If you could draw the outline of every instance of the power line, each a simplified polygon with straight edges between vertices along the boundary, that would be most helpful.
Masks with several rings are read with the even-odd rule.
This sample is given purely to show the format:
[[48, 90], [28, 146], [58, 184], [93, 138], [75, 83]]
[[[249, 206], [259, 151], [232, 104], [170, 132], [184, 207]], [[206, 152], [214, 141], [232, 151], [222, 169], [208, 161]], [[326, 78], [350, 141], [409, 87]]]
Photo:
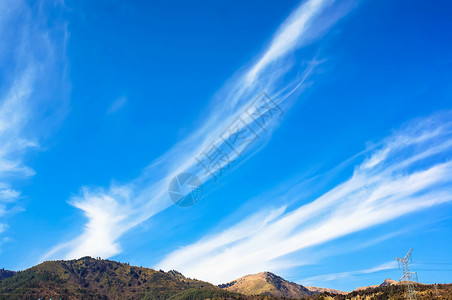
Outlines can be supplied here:
[[416, 262], [415, 265], [433, 265], [431, 264], [436, 265], [452, 265], [452, 263], [446, 262], [430, 262], [423, 261], [419, 262]]
[[439, 272], [443, 271], [445, 272], [452, 271], [452, 268], [416, 268], [416, 270], [427, 271], [432, 271]]

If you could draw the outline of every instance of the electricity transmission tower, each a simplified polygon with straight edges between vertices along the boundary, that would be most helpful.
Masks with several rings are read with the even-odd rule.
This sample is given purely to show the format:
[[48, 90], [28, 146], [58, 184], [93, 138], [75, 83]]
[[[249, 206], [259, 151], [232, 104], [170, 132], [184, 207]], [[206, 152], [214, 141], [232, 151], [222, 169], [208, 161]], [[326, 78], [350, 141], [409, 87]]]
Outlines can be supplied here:
[[403, 276], [401, 277], [400, 282], [406, 285], [406, 298], [410, 300], [415, 300], [417, 299], [416, 295], [416, 291], [414, 289], [414, 282], [417, 282], [417, 273], [415, 272], [411, 272], [408, 265], [412, 263], [411, 253], [413, 249], [411, 248], [405, 256], [406, 257], [400, 258], [396, 257], [396, 261], [397, 259], [399, 265], [399, 269], [400, 269], [400, 265], [402, 265], [403, 272]]

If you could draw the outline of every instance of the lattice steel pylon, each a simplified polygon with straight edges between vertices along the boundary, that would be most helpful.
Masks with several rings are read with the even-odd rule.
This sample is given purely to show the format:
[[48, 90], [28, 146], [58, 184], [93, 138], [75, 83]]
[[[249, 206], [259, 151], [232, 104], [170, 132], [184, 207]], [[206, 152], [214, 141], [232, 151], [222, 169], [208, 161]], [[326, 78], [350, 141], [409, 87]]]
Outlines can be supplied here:
[[397, 259], [399, 265], [399, 269], [400, 269], [400, 265], [402, 265], [403, 272], [403, 276], [401, 277], [400, 282], [406, 285], [406, 298], [412, 300], [416, 300], [417, 298], [416, 293], [417, 293], [414, 288], [414, 282], [418, 282], [417, 273], [415, 272], [411, 272], [408, 265], [412, 263], [411, 253], [413, 249], [411, 248], [405, 256], [406, 257], [400, 258], [396, 257], [396, 261]]

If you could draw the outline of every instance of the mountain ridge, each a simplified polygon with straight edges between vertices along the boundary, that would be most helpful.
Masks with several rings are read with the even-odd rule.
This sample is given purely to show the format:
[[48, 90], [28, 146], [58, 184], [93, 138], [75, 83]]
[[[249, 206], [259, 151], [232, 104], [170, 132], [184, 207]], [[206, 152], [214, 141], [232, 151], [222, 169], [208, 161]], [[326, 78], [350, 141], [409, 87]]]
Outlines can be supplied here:
[[285, 280], [281, 277], [270, 272], [259, 272], [261, 273], [247, 275], [225, 284], [219, 286], [219, 287], [229, 291], [247, 295], [257, 295], [268, 294], [279, 297], [296, 298], [300, 298], [313, 295], [314, 293], [303, 286], [299, 284]]
[[328, 288], [319, 287], [311, 286], [305, 286], [307, 289], [313, 292], [318, 293], [322, 293], [324, 292], [336, 294], [340, 294], [344, 295], [348, 293], [349, 292], [341, 291], [336, 289]]
[[72, 299], [76, 298], [93, 297], [100, 299], [117, 299], [121, 298], [134, 299], [160, 299], [179, 298], [183, 299], [185, 294], [196, 293], [209, 297], [218, 296], [227, 297], [233, 299], [239, 296], [223, 290], [210, 283], [188, 278], [176, 271], [167, 272], [134, 266], [109, 260], [95, 259], [88, 256], [77, 260], [59, 261], [47, 261], [26, 270], [18, 272], [12, 276], [0, 281], [0, 294], [2, 299], [20, 299], [55, 298]]
[[[319, 300], [323, 299], [336, 300], [380, 299], [403, 299], [406, 287], [391, 279], [387, 279], [376, 287], [368, 287], [348, 293], [332, 289], [313, 287], [308, 287], [286, 280], [281, 277], [270, 272], [263, 272], [244, 276], [228, 283], [217, 286], [207, 282], [186, 277], [181, 273], [174, 270], [166, 271], [134, 266], [114, 261], [84, 257], [76, 260], [47, 261], [23, 271], [14, 272], [2, 269], [0, 275], [4, 277], [0, 281], [0, 299], [7, 299], [86, 299], [169, 299], [173, 300], [182, 299], [240, 299], [244, 300], [253, 299], [273, 299], [290, 298]], [[452, 284], [429, 285], [423, 284], [417, 284], [416, 289], [420, 299], [434, 299], [430, 297], [435, 293], [445, 299], [452, 299]]]
[[389, 278], [387, 278], [380, 284], [361, 287], [359, 287], [353, 290], [354, 291], [360, 291], [365, 290], [369, 288], [383, 287], [388, 286], [401, 284], [397, 281], [393, 280]]

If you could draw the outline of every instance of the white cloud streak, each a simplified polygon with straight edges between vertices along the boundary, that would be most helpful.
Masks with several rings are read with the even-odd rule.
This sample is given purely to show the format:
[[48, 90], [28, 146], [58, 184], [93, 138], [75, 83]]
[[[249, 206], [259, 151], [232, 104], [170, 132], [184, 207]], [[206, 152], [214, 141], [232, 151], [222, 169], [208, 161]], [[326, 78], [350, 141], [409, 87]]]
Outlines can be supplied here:
[[[244, 110], [251, 104], [257, 95], [264, 91], [285, 110], [290, 108], [289, 95], [293, 101], [296, 97], [295, 91], [306, 79], [315, 67], [315, 63], [308, 64], [303, 73], [299, 71], [300, 66], [307, 61], [297, 61], [290, 55], [309, 39], [317, 38], [345, 13], [343, 6], [332, 6], [333, 1], [325, 0], [309, 0], [302, 2], [299, 6], [280, 27], [267, 49], [259, 56], [256, 63], [229, 81], [215, 96], [210, 107], [207, 120], [188, 137], [177, 144], [150, 165], [138, 179], [121, 186], [113, 185], [107, 189], [97, 189], [88, 192], [85, 187], [81, 196], [69, 202], [83, 211], [88, 221], [82, 234], [74, 239], [56, 246], [40, 259], [57, 258], [72, 258], [85, 255], [108, 257], [121, 252], [117, 241], [125, 232], [173, 204], [167, 194], [168, 183], [177, 175], [183, 172], [195, 173], [204, 183], [211, 179], [200, 169], [195, 158], [212, 144], [218, 142], [220, 134], [235, 120], [244, 114]], [[278, 123], [274, 122], [267, 129], [267, 135], [260, 138], [260, 142], [255, 144], [246, 154], [239, 157], [241, 163], [261, 148], [271, 135], [272, 130]], [[242, 129], [251, 124], [252, 120], [248, 117], [237, 129]], [[239, 158], [235, 152], [228, 151], [229, 161]], [[118, 196], [116, 190], [128, 191]], [[225, 167], [225, 162], [219, 167]], [[281, 90], [281, 86], [287, 87]]]
[[[410, 213], [452, 201], [452, 122], [451, 113], [445, 113], [422, 120], [416, 120], [381, 143], [381, 147], [356, 167], [354, 173], [348, 180], [326, 192], [316, 200], [290, 211], [286, 210], [281, 214], [282, 208], [266, 211], [271, 212], [279, 211], [278, 216], [263, 226], [257, 231], [249, 231], [248, 227], [254, 228], [252, 224], [246, 227], [239, 224], [218, 233], [213, 234], [193, 244], [170, 253], [157, 267], [164, 269], [176, 269], [189, 276], [215, 283], [224, 283], [247, 274], [268, 270], [275, 272], [299, 265], [299, 261], [288, 260], [286, 256], [307, 248], [320, 245], [343, 236], [381, 224]], [[301, 186], [294, 186], [288, 193], [292, 195], [303, 194]], [[223, 237], [228, 243], [219, 243], [219, 236]], [[254, 215], [247, 220], [255, 219]], [[281, 195], [281, 199], [285, 199], [285, 195]], [[304, 199], [289, 199], [293, 201]], [[311, 260], [303, 263], [313, 263]]]
[[251, 68], [246, 77], [248, 83], [251, 84], [265, 69], [279, 58], [287, 54], [287, 52], [293, 50], [298, 45], [303, 42], [304, 35], [315, 19], [322, 11], [326, 6], [330, 5], [334, 1], [326, 0], [311, 0], [313, 1], [308, 1], [299, 7], [288, 19], [283, 25], [279, 33], [276, 35], [267, 51], [262, 56], [255, 65]]
[[[56, 83], [62, 80], [63, 75], [60, 71], [55, 72], [56, 62], [60, 63], [63, 56], [60, 50], [55, 47], [54, 42], [49, 36], [61, 30], [61, 28], [46, 30], [41, 25], [43, 18], [40, 12], [34, 13], [25, 1], [13, 1], [7, 0], [0, 3], [0, 64], [0, 128], [0, 203], [1, 231], [5, 231], [8, 226], [4, 223], [7, 215], [12, 214], [15, 210], [10, 206], [21, 205], [16, 202], [21, 196], [20, 192], [11, 187], [11, 180], [19, 178], [24, 179], [35, 174], [34, 170], [25, 164], [24, 156], [27, 151], [39, 148], [38, 143], [39, 138], [54, 128], [55, 120], [60, 120], [64, 117], [67, 104], [67, 98], [50, 99], [51, 93], [42, 91], [38, 87], [47, 87], [48, 80], [55, 78], [60, 78], [56, 81], [52, 79], [53, 85], [51, 90], [58, 91], [60, 87]], [[49, 103], [58, 103], [57, 107], [61, 108], [51, 113], [47, 111], [41, 115], [35, 111], [45, 111]]]

